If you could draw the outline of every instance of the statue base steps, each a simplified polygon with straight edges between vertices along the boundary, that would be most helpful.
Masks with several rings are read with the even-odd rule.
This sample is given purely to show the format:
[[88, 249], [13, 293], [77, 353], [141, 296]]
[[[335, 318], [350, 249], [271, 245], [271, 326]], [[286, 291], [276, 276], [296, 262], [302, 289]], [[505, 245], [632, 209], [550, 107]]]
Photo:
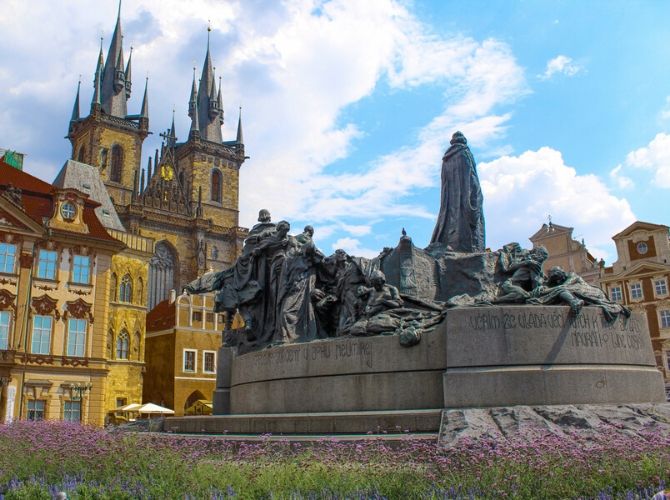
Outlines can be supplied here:
[[201, 434], [366, 434], [370, 433], [379, 434], [432, 433], [437, 437], [437, 432], [440, 427], [442, 409], [422, 410], [349, 412], [278, 414], [259, 414], [175, 417], [167, 418], [163, 428], [167, 432]]
[[458, 307], [449, 311], [445, 321], [429, 332], [424, 332], [418, 345], [406, 348], [399, 345], [399, 336], [345, 337], [299, 344], [289, 344], [236, 356], [232, 348], [220, 348], [214, 411], [221, 416], [173, 418], [167, 420], [165, 429], [176, 432], [239, 433], [304, 433], [437, 432], [440, 410], [471, 409], [493, 407], [590, 404], [607, 405], [662, 403], [666, 401], [662, 375], [656, 368], [646, 321], [637, 314], [608, 323], [598, 307], [585, 307], [576, 318], [566, 306], [523, 306]]

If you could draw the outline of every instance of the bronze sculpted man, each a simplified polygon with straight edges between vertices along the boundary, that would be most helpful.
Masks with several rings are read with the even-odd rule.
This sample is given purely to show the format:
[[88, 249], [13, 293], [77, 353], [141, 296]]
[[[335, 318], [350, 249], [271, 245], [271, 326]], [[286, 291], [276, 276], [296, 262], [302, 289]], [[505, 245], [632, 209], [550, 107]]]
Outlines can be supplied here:
[[529, 299], [528, 303], [545, 305], [554, 304], [568, 304], [574, 314], [579, 314], [584, 304], [599, 306], [602, 310], [605, 317], [608, 321], [613, 321], [620, 315], [626, 317], [630, 316], [630, 310], [615, 302], [610, 301], [604, 292], [599, 288], [590, 285], [575, 273], [564, 271], [561, 267], [555, 266], [550, 269], [544, 286], [539, 289], [533, 298]]
[[467, 144], [467, 140], [461, 132], [455, 132], [450, 142], [451, 146], [444, 155], [442, 164], [441, 183], [441, 204], [438, 219], [431, 240], [431, 246], [441, 246], [449, 250], [457, 252], [483, 252], [485, 248], [485, 233], [483, 207], [483, 197], [479, 182], [474, 158]]

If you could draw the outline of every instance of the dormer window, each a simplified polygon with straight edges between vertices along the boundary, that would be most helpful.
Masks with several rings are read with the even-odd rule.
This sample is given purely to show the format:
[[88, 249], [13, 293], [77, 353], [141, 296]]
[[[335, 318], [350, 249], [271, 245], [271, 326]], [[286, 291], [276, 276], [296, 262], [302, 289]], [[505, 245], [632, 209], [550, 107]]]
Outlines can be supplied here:
[[72, 202], [67, 201], [62, 204], [60, 210], [62, 217], [67, 221], [71, 221], [75, 218], [77, 211], [76, 207]]

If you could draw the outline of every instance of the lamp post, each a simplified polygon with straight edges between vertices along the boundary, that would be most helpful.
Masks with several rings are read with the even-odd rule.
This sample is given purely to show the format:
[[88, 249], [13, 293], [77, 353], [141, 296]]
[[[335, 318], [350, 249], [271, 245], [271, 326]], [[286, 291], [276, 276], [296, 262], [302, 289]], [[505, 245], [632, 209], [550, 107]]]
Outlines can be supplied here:
[[84, 395], [91, 390], [93, 384], [89, 383], [82, 383], [70, 384], [69, 388], [70, 392], [71, 400], [74, 401], [81, 401]]

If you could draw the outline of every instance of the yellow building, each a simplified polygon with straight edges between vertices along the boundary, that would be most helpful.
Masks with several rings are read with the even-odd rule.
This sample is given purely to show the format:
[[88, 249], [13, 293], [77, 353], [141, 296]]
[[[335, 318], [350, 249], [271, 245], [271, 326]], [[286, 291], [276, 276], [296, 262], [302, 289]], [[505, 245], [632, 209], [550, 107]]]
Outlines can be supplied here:
[[107, 232], [94, 212], [100, 205], [90, 200], [89, 195], [76, 189], [55, 187], [0, 161], [0, 380], [2, 384], [0, 411], [5, 422], [17, 419], [60, 419], [102, 425], [106, 411], [107, 379], [110, 369], [106, 358], [112, 260], [126, 246]]
[[95, 209], [98, 218], [111, 236], [124, 243], [126, 248], [112, 257], [111, 265], [107, 337], [105, 357], [109, 371], [107, 375], [104, 408], [108, 414], [117, 408], [132, 402], [141, 402], [144, 365], [147, 301], [146, 285], [148, 277], [148, 263], [153, 254], [154, 244], [152, 239], [127, 233], [121, 222], [97, 169], [84, 163], [68, 160], [54, 180], [53, 185], [62, 188], [73, 188], [88, 194], [90, 198], [101, 205]]
[[144, 383], [144, 402], [151, 402], [174, 409], [176, 417], [183, 415], [186, 410], [199, 400], [211, 401], [216, 384], [217, 353], [222, 341], [222, 333], [225, 315], [213, 313], [214, 301], [214, 294], [192, 295], [184, 294], [178, 297], [173, 295], [170, 299], [161, 302], [149, 313], [147, 319], [146, 358], [147, 372]]
[[603, 268], [600, 277], [601, 288], [606, 291], [611, 299], [619, 302], [634, 310], [646, 315], [653, 348], [658, 367], [663, 372], [666, 384], [670, 385], [670, 238], [668, 226], [637, 221], [613, 237], [617, 252], [617, 259], [612, 266]]
[[100, 50], [95, 73], [93, 94], [89, 116], [80, 116], [78, 88], [69, 128], [68, 137], [72, 145], [72, 158], [91, 165], [98, 169], [123, 224], [129, 233], [150, 238], [156, 242], [145, 286], [149, 310], [168, 297], [170, 290], [178, 290], [208, 269], [221, 270], [233, 263], [248, 232], [239, 226], [238, 208], [239, 186], [239, 170], [245, 158], [240, 114], [236, 139], [223, 142], [221, 128], [224, 116], [220, 83], [216, 79], [208, 41], [204, 62], [198, 86], [194, 74], [189, 103], [190, 128], [186, 142], [178, 142], [174, 125], [162, 136], [164, 140], [161, 150], [149, 156], [146, 171], [141, 168], [142, 144], [149, 131], [148, 91], [146, 84], [139, 114], [128, 114], [128, 104], [131, 94], [131, 59], [125, 66], [120, 12], [106, 58]]
[[584, 243], [573, 239], [573, 228], [559, 225], [549, 222], [541, 227], [534, 235], [529, 238], [534, 247], [543, 246], [547, 249], [549, 256], [544, 265], [545, 271], [555, 266], [559, 266], [565, 270], [579, 275], [590, 284], [598, 286], [598, 281], [600, 269], [600, 264], [588, 251]]

